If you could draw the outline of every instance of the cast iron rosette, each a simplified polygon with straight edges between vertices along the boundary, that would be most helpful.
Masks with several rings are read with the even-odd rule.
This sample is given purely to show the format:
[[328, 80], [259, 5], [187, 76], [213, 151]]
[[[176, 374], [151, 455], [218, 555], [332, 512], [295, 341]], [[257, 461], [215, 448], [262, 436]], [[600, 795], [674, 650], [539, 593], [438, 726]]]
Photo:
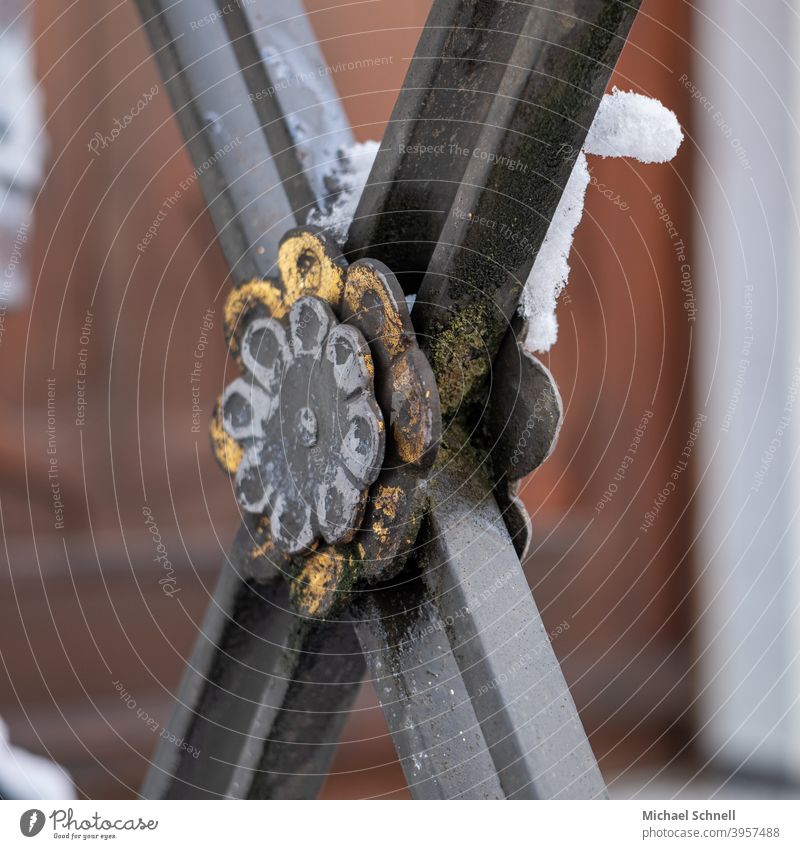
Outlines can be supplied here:
[[216, 459], [233, 477], [236, 496], [245, 513], [248, 578], [264, 579], [280, 571], [290, 578], [292, 600], [303, 613], [320, 617], [329, 616], [359, 582], [371, 583], [391, 576], [402, 566], [403, 556], [416, 538], [422, 513], [425, 476], [435, 459], [441, 432], [439, 397], [431, 368], [418, 346], [402, 290], [389, 268], [374, 260], [360, 260], [348, 266], [335, 243], [310, 226], [289, 231], [279, 244], [278, 280], [253, 280], [233, 290], [225, 306], [225, 327], [229, 348], [244, 372], [228, 386], [217, 405], [211, 431]]

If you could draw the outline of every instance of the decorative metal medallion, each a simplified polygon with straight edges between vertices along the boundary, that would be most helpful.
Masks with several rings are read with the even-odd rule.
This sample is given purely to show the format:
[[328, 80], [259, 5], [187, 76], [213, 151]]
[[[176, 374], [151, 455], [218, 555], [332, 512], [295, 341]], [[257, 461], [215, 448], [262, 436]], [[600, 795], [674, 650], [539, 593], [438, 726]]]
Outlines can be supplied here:
[[313, 616], [328, 616], [338, 601], [344, 601], [356, 582], [382, 579], [401, 568], [403, 555], [416, 537], [422, 510], [422, 483], [435, 458], [441, 430], [438, 394], [430, 366], [417, 344], [403, 292], [391, 271], [377, 261], [361, 260], [348, 266], [336, 245], [313, 227], [287, 232], [279, 246], [279, 280], [254, 280], [233, 291], [224, 309], [228, 345], [244, 372], [227, 387], [217, 406], [211, 431], [217, 461], [231, 474], [249, 532], [250, 578], [265, 578], [279, 570], [291, 576], [292, 597], [301, 610]]
[[241, 342], [241, 358], [247, 374], [230, 385], [222, 396], [222, 422], [225, 432], [244, 448], [234, 480], [238, 501], [249, 513], [269, 515], [273, 540], [280, 549], [290, 555], [308, 552], [322, 539], [329, 544], [350, 541], [361, 523], [366, 491], [379, 475], [384, 453], [384, 420], [374, 396], [372, 358], [362, 334], [352, 326], [339, 324], [327, 303], [311, 295], [298, 298], [282, 322], [270, 317], [250, 321]]

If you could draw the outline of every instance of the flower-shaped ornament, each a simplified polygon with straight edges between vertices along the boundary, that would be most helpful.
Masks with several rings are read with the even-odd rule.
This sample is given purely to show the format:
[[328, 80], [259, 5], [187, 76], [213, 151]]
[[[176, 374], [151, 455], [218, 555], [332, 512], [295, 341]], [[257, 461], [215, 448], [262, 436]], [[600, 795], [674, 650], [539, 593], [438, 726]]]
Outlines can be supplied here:
[[222, 398], [222, 427], [244, 449], [235, 477], [235, 491], [240, 504], [249, 513], [269, 515], [273, 542], [289, 556], [313, 550], [321, 539], [330, 544], [349, 542], [361, 525], [367, 492], [379, 475], [384, 455], [385, 428], [382, 414], [374, 395], [372, 355], [363, 336], [354, 326], [339, 323], [329, 305], [318, 297], [304, 296], [295, 301], [284, 318], [258, 318], [249, 323], [241, 341], [241, 359], [246, 373], [229, 385]]

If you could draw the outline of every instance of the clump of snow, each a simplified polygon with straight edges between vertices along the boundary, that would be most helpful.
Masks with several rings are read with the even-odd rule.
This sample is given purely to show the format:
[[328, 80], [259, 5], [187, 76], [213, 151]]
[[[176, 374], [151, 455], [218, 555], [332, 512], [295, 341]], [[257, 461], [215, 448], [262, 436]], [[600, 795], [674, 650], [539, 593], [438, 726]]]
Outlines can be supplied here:
[[51, 800], [75, 798], [75, 790], [71, 780], [65, 771], [53, 762], [12, 745], [9, 740], [8, 728], [0, 717], [0, 786], [8, 799], [30, 799]]
[[604, 157], [633, 157], [644, 163], [665, 163], [674, 158], [683, 140], [683, 134], [675, 114], [656, 99], [614, 88], [612, 94], [603, 97], [584, 144], [584, 152]]
[[308, 223], [323, 228], [339, 243], [345, 243], [350, 224], [355, 214], [359, 199], [367, 180], [375, 158], [379, 149], [379, 143], [374, 140], [348, 146], [342, 153], [342, 161], [336, 173], [338, 195], [328, 212], [317, 209], [312, 210], [307, 219]]
[[556, 301], [567, 284], [570, 269], [568, 261], [574, 233], [582, 217], [586, 190], [590, 177], [585, 154], [633, 157], [645, 163], [667, 162], [673, 158], [683, 140], [683, 134], [675, 114], [656, 100], [631, 92], [623, 92], [615, 88], [612, 93], [603, 97], [585, 142], [584, 151], [579, 155], [524, 288], [519, 309], [527, 324], [524, 346], [530, 351], [548, 351], [557, 339]]
[[586, 156], [582, 151], [578, 157], [525, 286], [519, 309], [527, 321], [526, 347], [530, 350], [547, 350], [555, 343], [557, 336], [556, 301], [566, 284], [570, 269], [568, 262], [574, 234], [583, 214], [585, 196], [590, 178]]
[[[557, 300], [567, 283], [570, 271], [569, 260], [574, 233], [582, 217], [586, 192], [590, 179], [586, 155], [633, 157], [645, 163], [662, 163], [673, 159], [684, 139], [676, 115], [655, 99], [615, 88], [611, 94], [603, 97], [586, 139], [584, 149], [579, 155], [524, 288], [519, 309], [527, 324], [525, 346], [529, 351], [548, 351], [557, 339], [558, 325], [556, 315]], [[343, 153], [336, 172], [338, 194], [329, 211], [312, 210], [307, 222], [324, 228], [339, 242], [343, 244], [379, 147], [379, 142], [368, 141], [349, 146]]]

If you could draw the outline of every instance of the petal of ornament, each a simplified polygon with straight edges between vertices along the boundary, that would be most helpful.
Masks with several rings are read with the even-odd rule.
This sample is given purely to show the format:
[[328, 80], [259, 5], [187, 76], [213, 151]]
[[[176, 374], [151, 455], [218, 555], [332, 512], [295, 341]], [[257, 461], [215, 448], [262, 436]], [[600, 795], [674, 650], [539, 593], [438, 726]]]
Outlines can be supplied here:
[[273, 413], [274, 401], [250, 378], [237, 378], [225, 390], [222, 397], [222, 419], [224, 431], [236, 440], [257, 439], [264, 438], [263, 422]]
[[371, 387], [373, 374], [371, 356], [368, 345], [359, 331], [353, 327], [346, 325], [339, 325], [329, 334], [325, 351], [327, 359], [332, 363], [335, 383], [347, 399]]
[[313, 544], [315, 537], [315, 530], [312, 523], [311, 512], [311, 505], [304, 501], [298, 493], [289, 496], [282, 494], [276, 498], [273, 511], [270, 518], [273, 538], [278, 546], [284, 551], [290, 554], [300, 554], [308, 551]]
[[290, 333], [290, 340], [295, 356], [306, 354], [315, 357], [321, 352], [322, 346], [331, 325], [335, 323], [335, 319], [331, 310], [324, 302], [314, 297], [304, 296], [294, 303], [289, 311]]
[[278, 394], [285, 369], [293, 357], [288, 344], [285, 331], [280, 322], [271, 318], [254, 320], [247, 328], [242, 341], [241, 350], [242, 362], [255, 377], [268, 395], [273, 397]]
[[350, 541], [359, 527], [363, 504], [361, 489], [354, 485], [342, 467], [336, 470], [334, 478], [320, 485], [317, 491], [317, 511], [321, 532], [325, 541], [332, 544]]
[[252, 513], [263, 513], [267, 508], [272, 494], [270, 480], [261, 465], [261, 443], [256, 443], [248, 448], [245, 452], [236, 474], [235, 485], [238, 500], [244, 509]]
[[362, 488], [369, 486], [377, 479], [383, 461], [384, 447], [382, 419], [376, 409], [377, 405], [371, 404], [366, 397], [361, 396], [348, 404], [347, 415], [348, 427], [340, 447], [340, 461], [352, 476], [354, 483]]

